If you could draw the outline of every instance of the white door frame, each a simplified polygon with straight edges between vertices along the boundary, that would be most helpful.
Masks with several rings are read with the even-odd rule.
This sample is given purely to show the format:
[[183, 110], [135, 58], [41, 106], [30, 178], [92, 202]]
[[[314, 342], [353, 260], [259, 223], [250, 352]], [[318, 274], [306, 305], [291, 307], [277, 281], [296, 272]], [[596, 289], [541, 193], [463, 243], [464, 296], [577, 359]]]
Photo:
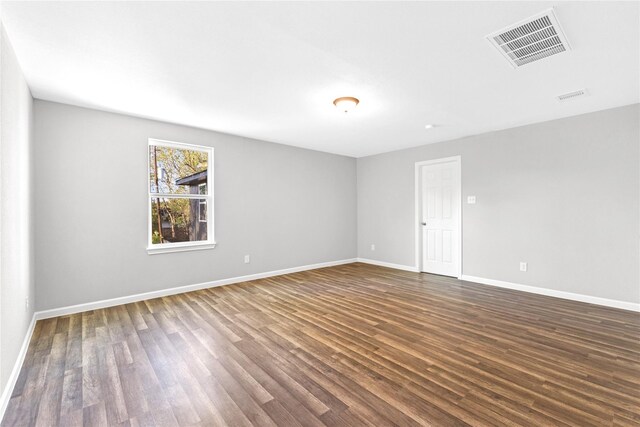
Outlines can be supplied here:
[[415, 265], [418, 272], [422, 272], [422, 244], [421, 215], [422, 181], [420, 178], [421, 167], [427, 165], [453, 162], [458, 164], [458, 192], [459, 196], [457, 200], [458, 206], [457, 231], [458, 239], [458, 253], [457, 278], [460, 279], [462, 275], [462, 172], [461, 155], [418, 162], [415, 163]]

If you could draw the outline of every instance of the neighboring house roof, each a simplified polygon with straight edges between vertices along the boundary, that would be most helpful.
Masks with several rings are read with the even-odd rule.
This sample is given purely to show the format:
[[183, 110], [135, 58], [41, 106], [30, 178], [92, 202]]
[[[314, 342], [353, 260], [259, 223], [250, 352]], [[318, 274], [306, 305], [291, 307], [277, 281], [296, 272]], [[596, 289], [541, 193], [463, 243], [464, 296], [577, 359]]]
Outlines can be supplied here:
[[178, 185], [187, 185], [191, 186], [200, 184], [201, 183], [205, 183], [207, 180], [207, 170], [205, 170], [179, 179], [174, 182]]

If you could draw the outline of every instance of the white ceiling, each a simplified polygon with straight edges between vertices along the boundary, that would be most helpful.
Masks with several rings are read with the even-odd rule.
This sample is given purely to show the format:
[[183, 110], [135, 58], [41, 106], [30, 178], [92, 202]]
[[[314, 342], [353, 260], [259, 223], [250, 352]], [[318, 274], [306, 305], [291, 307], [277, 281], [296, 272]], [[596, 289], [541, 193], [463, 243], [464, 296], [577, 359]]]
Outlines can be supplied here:
[[[357, 157], [640, 102], [639, 2], [533, 2], [281, 2], [188, 2], [2, 2], [2, 17], [34, 97], [43, 99], [146, 117], [313, 149]], [[573, 50], [514, 70], [486, 40], [484, 36], [553, 6]], [[356, 96], [362, 103], [348, 116], [335, 110], [332, 99], [341, 96]], [[561, 103], [556, 100], [556, 95], [586, 87], [590, 96]], [[435, 129], [425, 130], [426, 123], [436, 123]]]

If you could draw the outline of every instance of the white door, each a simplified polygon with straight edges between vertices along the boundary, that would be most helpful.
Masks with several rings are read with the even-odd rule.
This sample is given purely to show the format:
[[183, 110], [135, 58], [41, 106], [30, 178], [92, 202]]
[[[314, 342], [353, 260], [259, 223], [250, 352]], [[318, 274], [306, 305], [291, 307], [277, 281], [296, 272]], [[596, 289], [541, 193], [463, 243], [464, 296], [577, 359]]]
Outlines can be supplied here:
[[459, 261], [460, 181], [460, 165], [459, 160], [440, 163], [427, 164], [421, 167], [421, 221], [420, 226], [422, 230], [422, 271], [437, 274], [457, 277], [459, 273]]

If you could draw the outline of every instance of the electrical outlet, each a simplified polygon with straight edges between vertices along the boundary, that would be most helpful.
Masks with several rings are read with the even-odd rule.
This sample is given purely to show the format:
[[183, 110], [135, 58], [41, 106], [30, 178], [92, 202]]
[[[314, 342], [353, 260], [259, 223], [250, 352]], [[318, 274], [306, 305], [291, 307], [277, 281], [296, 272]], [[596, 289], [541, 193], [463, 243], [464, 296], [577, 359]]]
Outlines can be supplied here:
[[520, 262], [520, 271], [525, 272], [527, 271], [528, 266], [527, 262]]
[[468, 196], [467, 199], [467, 203], [470, 204], [475, 204], [476, 202], [476, 196]]
[[250, 255], [245, 255], [244, 258], [244, 263], [246, 264], [250, 263]]
[[375, 244], [371, 244], [371, 251], [375, 251]]

